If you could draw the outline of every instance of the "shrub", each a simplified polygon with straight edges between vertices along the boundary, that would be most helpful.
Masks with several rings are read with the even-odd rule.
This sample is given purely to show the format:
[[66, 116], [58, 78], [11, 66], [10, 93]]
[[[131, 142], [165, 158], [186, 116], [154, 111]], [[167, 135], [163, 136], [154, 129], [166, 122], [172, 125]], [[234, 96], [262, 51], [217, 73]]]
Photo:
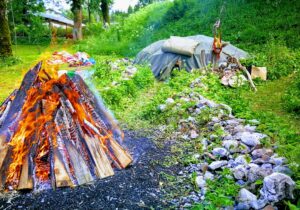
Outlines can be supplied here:
[[288, 111], [293, 112], [298, 115], [299, 115], [300, 118], [300, 71], [298, 71], [294, 76], [292, 83], [286, 92], [282, 99], [283, 101], [284, 106]]

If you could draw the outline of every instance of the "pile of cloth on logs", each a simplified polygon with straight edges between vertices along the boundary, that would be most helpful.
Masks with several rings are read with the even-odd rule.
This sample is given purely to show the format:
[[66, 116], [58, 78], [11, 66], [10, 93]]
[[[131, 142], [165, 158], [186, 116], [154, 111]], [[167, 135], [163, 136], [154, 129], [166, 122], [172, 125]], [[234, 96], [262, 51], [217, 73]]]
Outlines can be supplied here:
[[19, 89], [14, 91], [4, 102], [0, 108], [0, 186], [2, 190], [28, 189], [39, 190], [70, 186], [75, 186], [90, 182], [97, 179], [114, 175], [114, 168], [124, 169], [132, 162], [132, 158], [128, 151], [122, 147], [123, 133], [110, 113], [106, 110], [98, 96], [92, 92], [80, 76], [76, 73], [71, 75], [63, 74], [58, 77], [57, 71], [53, 70], [54, 66], [50, 66], [44, 60], [27, 72]]
[[83, 52], [78, 52], [73, 55], [65, 51], [60, 51], [62, 52], [54, 52], [51, 57], [47, 60], [48, 64], [61, 64], [68, 63], [70, 67], [85, 66], [90, 66], [94, 64], [95, 64], [95, 60], [88, 55], [87, 53]]

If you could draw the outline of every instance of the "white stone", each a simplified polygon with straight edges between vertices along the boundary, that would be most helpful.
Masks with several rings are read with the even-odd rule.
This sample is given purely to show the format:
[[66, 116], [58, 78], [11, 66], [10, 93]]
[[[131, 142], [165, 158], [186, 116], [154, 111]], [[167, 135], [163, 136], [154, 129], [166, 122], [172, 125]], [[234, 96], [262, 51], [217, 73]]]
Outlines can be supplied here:
[[158, 106], [158, 109], [161, 111], [165, 111], [166, 109], [166, 105], [164, 104], [162, 104]]
[[236, 178], [234, 179], [242, 180], [247, 178], [247, 170], [244, 165], [239, 165], [233, 169], [233, 176]]
[[170, 98], [169, 98], [166, 100], [166, 104], [170, 105], [171, 104], [175, 103], [174, 99]]
[[206, 171], [204, 175], [204, 179], [206, 180], [210, 179], [208, 180], [213, 180], [214, 178], [214, 176], [211, 172], [207, 171]]
[[214, 148], [212, 151], [212, 152], [214, 156], [224, 157], [228, 155], [228, 151], [224, 148]]
[[191, 130], [190, 135], [191, 140], [192, 139], [196, 139], [199, 135], [195, 130]]
[[264, 138], [265, 136], [266, 138], [266, 135], [258, 133], [243, 132], [241, 135], [241, 141], [245, 144], [249, 146], [253, 147], [259, 144], [260, 144], [260, 139]]
[[233, 153], [238, 152], [239, 148], [238, 150], [238, 142], [235, 140], [226, 140], [222, 142], [222, 146], [223, 146], [231, 153]]
[[247, 162], [244, 155], [238, 155], [240, 156], [236, 157], [235, 162], [235, 164], [240, 165], [246, 165], [247, 163]]
[[205, 181], [203, 176], [197, 176], [195, 181], [196, 181], [197, 184], [199, 188], [202, 188], [206, 186], [206, 181]]
[[246, 189], [244, 188], [243, 188], [239, 191], [237, 200], [240, 202], [247, 202], [245, 203], [255, 201], [257, 200], [257, 197], [252, 193]]
[[293, 200], [293, 193], [292, 193], [295, 187], [295, 182], [288, 176], [284, 174], [278, 173], [274, 173], [270, 175], [265, 177], [263, 183], [263, 187], [260, 192], [261, 196], [266, 200], [270, 202], [277, 202], [286, 198], [292, 198]]
[[215, 170], [222, 167], [223, 166], [227, 165], [228, 161], [216, 161], [212, 162], [209, 166], [209, 167], [211, 170]]

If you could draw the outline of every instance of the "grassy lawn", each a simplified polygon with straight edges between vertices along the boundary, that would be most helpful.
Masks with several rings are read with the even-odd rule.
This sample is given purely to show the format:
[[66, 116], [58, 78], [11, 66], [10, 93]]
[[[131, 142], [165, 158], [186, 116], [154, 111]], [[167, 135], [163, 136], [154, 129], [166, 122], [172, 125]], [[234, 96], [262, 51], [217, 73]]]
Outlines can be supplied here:
[[1, 66], [0, 69], [1, 80], [0, 81], [0, 102], [1, 102], [15, 89], [19, 87], [21, 81], [24, 74], [31, 66], [35, 64], [39, 57], [42, 53], [47, 47], [48, 46], [32, 45], [20, 45], [16, 46], [13, 46], [14, 55], [21, 60], [17, 64], [10, 66]]
[[242, 97], [249, 101], [251, 109], [255, 112], [260, 112], [271, 113], [281, 118], [285, 124], [296, 130], [300, 133], [300, 118], [293, 114], [288, 112], [284, 107], [283, 103], [282, 98], [285, 92], [290, 85], [293, 79], [294, 74], [289, 76], [285, 77], [272, 81], [265, 82], [262, 86], [258, 87], [258, 92], [243, 92]]

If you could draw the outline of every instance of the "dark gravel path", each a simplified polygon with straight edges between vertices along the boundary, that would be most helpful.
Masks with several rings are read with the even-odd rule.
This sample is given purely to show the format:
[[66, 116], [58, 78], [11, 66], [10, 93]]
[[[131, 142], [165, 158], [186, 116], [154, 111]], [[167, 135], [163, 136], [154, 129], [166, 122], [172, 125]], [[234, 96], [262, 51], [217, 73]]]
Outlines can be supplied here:
[[157, 164], [162, 161], [169, 150], [161, 150], [156, 147], [151, 140], [144, 138], [139, 138], [132, 133], [126, 131], [124, 143], [134, 155], [134, 162], [132, 166], [124, 170], [116, 171], [114, 176], [101, 180], [89, 185], [85, 185], [74, 188], [69, 188], [59, 189], [55, 191], [50, 190], [39, 193], [16, 193], [1, 195], [0, 200], [0, 209], [131, 209], [161, 209], [167, 207], [162, 198], [162, 193], [159, 187], [160, 172], [171, 172]]

